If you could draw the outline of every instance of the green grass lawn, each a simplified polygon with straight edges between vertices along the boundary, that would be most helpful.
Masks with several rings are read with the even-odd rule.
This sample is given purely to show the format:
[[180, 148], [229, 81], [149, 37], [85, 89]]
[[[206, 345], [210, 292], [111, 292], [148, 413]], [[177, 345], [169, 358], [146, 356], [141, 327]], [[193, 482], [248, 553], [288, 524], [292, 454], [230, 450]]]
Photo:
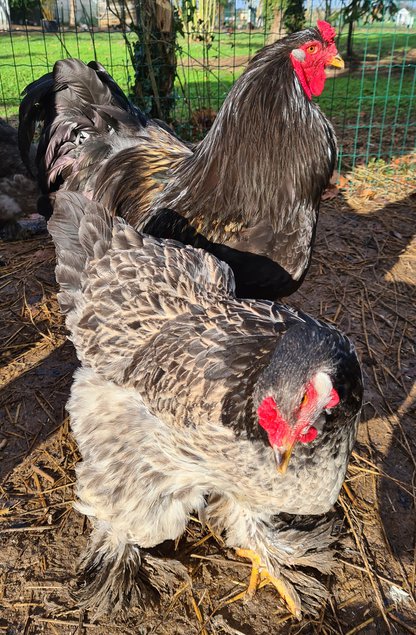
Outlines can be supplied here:
[[[354, 36], [354, 51], [358, 62], [355, 69], [327, 81], [324, 93], [317, 101], [336, 125], [341, 137], [348, 135], [348, 153], [381, 156], [394, 151], [401, 153], [407, 152], [415, 143], [415, 91], [416, 75], [414, 50], [416, 46], [416, 31], [381, 23], [357, 29]], [[44, 34], [23, 31], [0, 35], [0, 117], [13, 118], [17, 114], [21, 93], [27, 84], [51, 69], [55, 60], [70, 56], [87, 61], [96, 58], [105, 66], [124, 90], [128, 91], [134, 83], [134, 76], [122, 33], [95, 33], [93, 40], [89, 33]], [[176, 101], [174, 117], [184, 135], [189, 137], [193, 131], [186, 127], [192, 111], [206, 106], [218, 110], [231, 86], [244, 69], [247, 59], [255, 54], [266, 42], [265, 34], [260, 32], [248, 33], [240, 31], [230, 35], [225, 32], [215, 33], [209, 49], [187, 37], [178, 39], [178, 78], [175, 83]], [[341, 35], [339, 46], [341, 54], [345, 52], [346, 32]], [[129, 39], [134, 42], [135, 34], [128, 34]]]
[[116, 32], [109, 35], [105, 33], [94, 33], [94, 44], [89, 34], [84, 32], [76, 34], [70, 33], [66, 34], [60, 40], [53, 32], [44, 35], [40, 32], [32, 32], [27, 35], [24, 31], [20, 33], [13, 33], [11, 38], [8, 33], [0, 35], [0, 105], [4, 105], [0, 112], [0, 116], [11, 116], [17, 113], [20, 100], [20, 95], [26, 85], [46, 72], [51, 71], [55, 61], [67, 57], [78, 57], [87, 62], [95, 58], [94, 49], [95, 45], [96, 57], [113, 75], [115, 79], [125, 89], [132, 80], [130, 61], [128, 57], [122, 35]]

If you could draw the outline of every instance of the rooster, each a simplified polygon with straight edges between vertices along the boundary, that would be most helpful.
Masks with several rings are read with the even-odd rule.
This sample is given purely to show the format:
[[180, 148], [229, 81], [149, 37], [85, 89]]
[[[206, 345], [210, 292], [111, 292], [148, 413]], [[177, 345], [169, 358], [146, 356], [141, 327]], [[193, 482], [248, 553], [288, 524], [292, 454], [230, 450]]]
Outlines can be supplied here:
[[[319, 518], [336, 503], [355, 438], [362, 399], [362, 381], [359, 363], [351, 341], [332, 326], [269, 300], [237, 300], [232, 269], [206, 251], [142, 234], [95, 202], [76, 192], [58, 192], [49, 229], [56, 247], [60, 306], [82, 366], [76, 373], [68, 406], [72, 428], [83, 459], [77, 468], [77, 509], [91, 518], [93, 528], [90, 546], [84, 560], [79, 603], [98, 614], [127, 607], [131, 599], [143, 596], [146, 579], [160, 590], [173, 567], [143, 551], [168, 539], [177, 539], [184, 531], [193, 509], [218, 532], [225, 530], [227, 545], [252, 561], [253, 570], [247, 596], [254, 592], [260, 582], [273, 584], [296, 616], [303, 610], [314, 613], [325, 591], [320, 583], [300, 569], [305, 566], [329, 573], [330, 526]], [[286, 513], [310, 517], [291, 526], [276, 516]]]
[[215, 252], [233, 268], [238, 296], [272, 299], [290, 294], [300, 286], [310, 264], [321, 195], [329, 183], [336, 160], [336, 140], [332, 125], [311, 98], [322, 93], [325, 82], [325, 68], [330, 65], [343, 67], [334, 42], [335, 31], [328, 23], [320, 21], [317, 26], [288, 36], [258, 52], [229, 93], [210, 131], [195, 149], [186, 145], [162, 122], [147, 119], [126, 97], [100, 64], [70, 59], [57, 62], [53, 71], [28, 86], [20, 108], [20, 140], [22, 156], [27, 157], [37, 120], [44, 121], [38, 151], [40, 182], [45, 194], [60, 187], [81, 192], [101, 202], [115, 214], [123, 216], [135, 228], [159, 237], [172, 238]]

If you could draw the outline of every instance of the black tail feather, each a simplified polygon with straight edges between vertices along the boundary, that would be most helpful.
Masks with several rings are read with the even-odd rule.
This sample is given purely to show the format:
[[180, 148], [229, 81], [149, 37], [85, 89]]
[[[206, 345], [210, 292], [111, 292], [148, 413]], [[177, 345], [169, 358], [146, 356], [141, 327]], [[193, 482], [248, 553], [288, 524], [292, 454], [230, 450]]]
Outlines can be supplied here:
[[147, 122], [147, 119], [143, 112], [130, 101], [111, 76], [101, 64], [95, 61], [91, 61], [87, 65], [94, 70], [102, 83], [108, 86], [113, 98], [119, 106], [131, 115], [133, 115], [140, 122], [142, 126], [146, 126]]
[[113, 79], [99, 63], [91, 62], [87, 65], [75, 58], [57, 61], [51, 73], [46, 74], [26, 87], [19, 111], [19, 147], [23, 161], [33, 175], [34, 171], [29, 159], [31, 146], [33, 142], [38, 124], [42, 125], [36, 160], [38, 177], [44, 195], [57, 189], [77, 165], [81, 155], [81, 146], [88, 137], [106, 138], [111, 127], [123, 125], [133, 132], [145, 126], [147, 121], [142, 112], [131, 103]]
[[36, 127], [38, 122], [44, 120], [47, 106], [47, 102], [53, 88], [54, 81], [52, 73], [48, 73], [37, 80], [29, 84], [24, 91], [24, 96], [19, 109], [18, 145], [22, 160], [26, 167], [33, 176], [34, 174], [33, 166], [30, 161], [30, 150], [34, 139]]

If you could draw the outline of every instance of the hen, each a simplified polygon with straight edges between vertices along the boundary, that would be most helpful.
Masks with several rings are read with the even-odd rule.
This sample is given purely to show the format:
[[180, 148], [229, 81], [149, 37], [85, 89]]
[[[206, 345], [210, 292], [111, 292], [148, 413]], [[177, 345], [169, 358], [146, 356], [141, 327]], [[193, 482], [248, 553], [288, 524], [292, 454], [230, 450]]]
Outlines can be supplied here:
[[68, 405], [72, 427], [83, 459], [77, 468], [77, 509], [90, 517], [93, 524], [92, 540], [83, 564], [86, 583], [81, 592], [81, 603], [100, 612], [126, 606], [134, 595], [140, 597], [147, 577], [159, 588], [168, 566], [142, 551], [183, 533], [193, 509], [217, 531], [225, 530], [227, 545], [253, 560], [253, 572], [248, 594], [261, 582], [270, 581], [280, 592], [295, 615], [303, 609], [313, 612], [325, 591], [321, 584], [296, 567], [314, 567], [327, 573], [330, 568], [330, 527], [318, 518], [287, 526], [276, 514], [319, 515], [327, 513], [338, 497], [355, 437], [362, 400], [362, 381], [359, 363], [351, 342], [335, 328], [268, 300], [237, 300], [232, 269], [205, 251], [139, 233], [99, 205], [76, 193], [58, 192], [49, 229], [56, 246], [60, 305], [82, 366], [76, 375]]
[[336, 140], [331, 124], [311, 98], [324, 90], [326, 65], [344, 66], [334, 44], [335, 30], [324, 21], [317, 26], [289, 36], [263, 49], [250, 61], [246, 70], [230, 91], [211, 129], [201, 143], [193, 149], [186, 145], [163, 123], [147, 119], [127, 99], [102, 66], [94, 62], [87, 65], [78, 60], [64, 60], [56, 63], [53, 71], [28, 86], [20, 110], [20, 139], [22, 155], [27, 156], [37, 119], [44, 122], [38, 152], [39, 172], [44, 193], [63, 187], [70, 190], [77, 190], [102, 203], [115, 214], [122, 216], [136, 228], [156, 236], [177, 239], [211, 251], [226, 261], [233, 268], [238, 296], [274, 299], [290, 294], [299, 287], [309, 267], [321, 194], [328, 185], [336, 160]]

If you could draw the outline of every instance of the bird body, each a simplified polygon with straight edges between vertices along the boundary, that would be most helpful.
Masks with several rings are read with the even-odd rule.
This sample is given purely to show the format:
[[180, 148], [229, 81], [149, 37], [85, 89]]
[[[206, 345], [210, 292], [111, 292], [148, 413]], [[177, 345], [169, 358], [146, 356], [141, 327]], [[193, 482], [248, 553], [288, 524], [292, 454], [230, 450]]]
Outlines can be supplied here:
[[[114, 213], [123, 217], [136, 228], [161, 237], [188, 240], [213, 252], [220, 246], [221, 256], [234, 270], [238, 296], [274, 299], [293, 292], [299, 287], [309, 267], [321, 194], [328, 185], [336, 160], [336, 138], [331, 124], [311, 98], [321, 92], [325, 81], [325, 65], [342, 64], [334, 44], [335, 31], [322, 21], [318, 26], [287, 37], [263, 49], [250, 61], [246, 70], [232, 88], [206, 137], [194, 149], [183, 143], [166, 125], [145, 118], [125, 97], [109, 75], [96, 62], [86, 65], [77, 60], [65, 60], [55, 63], [54, 71], [28, 86], [20, 111], [20, 138], [23, 157], [27, 153], [33, 134], [35, 119], [42, 119], [44, 126], [38, 156], [42, 186], [45, 193], [60, 187], [80, 191], [101, 202]], [[173, 211], [170, 217], [159, 218], [160, 209]]]
[[[303, 605], [313, 611], [323, 587], [303, 572], [284, 569], [298, 564], [328, 571], [329, 528], [318, 521], [303, 531], [281, 526], [273, 518], [282, 513], [316, 515], [327, 513], [338, 496], [356, 433], [363, 392], [360, 367], [352, 344], [338, 330], [274, 302], [236, 299], [233, 273], [227, 265], [205, 251], [144, 235], [78, 193], [58, 192], [49, 228], [57, 249], [57, 277], [61, 290], [57, 296], [82, 367], [76, 374], [68, 406], [72, 426], [83, 460], [77, 470], [78, 509], [94, 520], [93, 538], [84, 569], [92, 581], [85, 590], [85, 606], [95, 605], [98, 611], [124, 602], [117, 581], [133, 558], [136, 570], [146, 569], [140, 550], [182, 535], [193, 509], [217, 531], [226, 530], [227, 545], [256, 552], [266, 570], [284, 578], [289, 600], [297, 613]], [[153, 572], [160, 567], [152, 560]]]

